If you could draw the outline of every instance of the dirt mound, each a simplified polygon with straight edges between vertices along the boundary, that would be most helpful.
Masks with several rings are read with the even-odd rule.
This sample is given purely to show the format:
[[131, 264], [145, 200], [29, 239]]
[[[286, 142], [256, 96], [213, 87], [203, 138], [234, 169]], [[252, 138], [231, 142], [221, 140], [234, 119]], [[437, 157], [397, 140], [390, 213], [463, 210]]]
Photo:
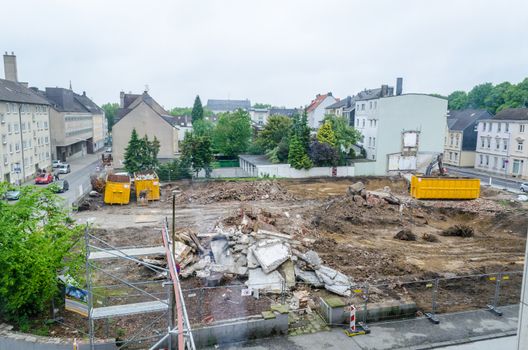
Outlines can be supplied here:
[[215, 181], [206, 183], [202, 186], [195, 187], [191, 190], [188, 190], [183, 193], [179, 200], [181, 202], [203, 204], [226, 201], [245, 201], [268, 200], [286, 201], [295, 200], [295, 197], [288, 192], [278, 181], [259, 181], [243, 182], [241, 181], [235, 182]]
[[396, 239], [408, 241], [416, 241], [417, 238], [416, 234], [415, 234], [410, 231], [411, 230], [405, 229], [400, 231], [392, 238]]
[[435, 234], [425, 233], [422, 235], [422, 239], [428, 242], [436, 243], [441, 241], [440, 240]]
[[450, 227], [442, 232], [442, 235], [447, 236], [468, 237], [473, 237], [474, 235], [474, 229], [466, 225], [455, 225], [451, 227]]

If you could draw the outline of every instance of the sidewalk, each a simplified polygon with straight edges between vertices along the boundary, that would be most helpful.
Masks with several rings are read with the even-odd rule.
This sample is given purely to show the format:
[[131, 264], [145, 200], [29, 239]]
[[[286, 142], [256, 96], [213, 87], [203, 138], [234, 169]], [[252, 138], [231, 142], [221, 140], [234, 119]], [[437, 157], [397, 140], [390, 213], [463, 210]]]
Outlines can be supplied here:
[[376, 323], [370, 324], [371, 334], [348, 337], [344, 334], [342, 329], [335, 328], [328, 332], [320, 332], [306, 335], [282, 337], [255, 340], [244, 344], [230, 344], [211, 347], [207, 349], [234, 349], [243, 348], [249, 350], [277, 349], [294, 349], [298, 350], [319, 349], [344, 349], [361, 350], [374, 349], [378, 350], [401, 349], [426, 349], [443, 348], [495, 338], [493, 344], [501, 344], [500, 349], [505, 350], [516, 350], [507, 346], [511, 343], [511, 337], [515, 336], [517, 329], [518, 311], [519, 305], [512, 305], [499, 308], [504, 312], [503, 317], [499, 317], [486, 310], [480, 310], [450, 314], [443, 314], [437, 315], [441, 324], [435, 325], [425, 318]]
[[505, 176], [502, 174], [486, 171], [482, 170], [478, 170], [474, 168], [470, 168], [458, 167], [449, 165], [445, 167], [448, 169], [452, 169], [453, 171], [457, 171], [474, 174], [474, 175], [479, 176], [485, 176], [512, 182], [518, 183], [519, 185], [523, 183], [528, 181], [517, 178], [509, 176]]

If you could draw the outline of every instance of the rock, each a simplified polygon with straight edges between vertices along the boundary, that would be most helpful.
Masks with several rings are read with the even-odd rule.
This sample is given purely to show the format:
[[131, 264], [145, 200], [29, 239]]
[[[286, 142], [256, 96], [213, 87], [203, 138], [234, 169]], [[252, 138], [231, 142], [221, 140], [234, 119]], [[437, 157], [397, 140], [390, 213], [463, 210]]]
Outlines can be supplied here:
[[325, 285], [321, 281], [317, 276], [314, 271], [308, 271], [300, 269], [297, 265], [296, 267], [295, 265], [294, 270], [297, 278], [304, 282], [310, 284], [315, 287], [322, 287]]
[[283, 277], [286, 283], [286, 288], [291, 288], [295, 287], [295, 280], [296, 282], [295, 276], [294, 265], [292, 261], [291, 260], [287, 260], [279, 267], [279, 271]]
[[348, 194], [352, 196], [362, 193], [360, 192], [365, 189], [365, 185], [361, 182], [357, 182], [351, 185], [350, 185], [347, 191]]
[[320, 258], [316, 252], [311, 250], [310, 250], [298, 257], [300, 258], [310, 265], [314, 270], [316, 270], [320, 268], [322, 262]]
[[356, 204], [361, 206], [366, 204], [365, 200], [362, 196], [358, 195], [354, 195], [353, 198], [353, 200]]
[[255, 257], [253, 253], [253, 247], [249, 247], [251, 248], [248, 248], [247, 259], [247, 266], [250, 268], [255, 268], [260, 267], [260, 263], [258, 261]]
[[277, 268], [291, 256], [290, 249], [286, 244], [279, 240], [269, 240], [265, 241], [262, 241], [257, 244], [253, 251], [253, 254], [258, 261], [262, 268], [264, 272], [269, 273]]
[[248, 279], [245, 283], [247, 287], [253, 290], [258, 290], [271, 293], [279, 293], [282, 291], [284, 279], [278, 271], [273, 271], [270, 273], [265, 273], [260, 267], [255, 269], [250, 269], [248, 273]]

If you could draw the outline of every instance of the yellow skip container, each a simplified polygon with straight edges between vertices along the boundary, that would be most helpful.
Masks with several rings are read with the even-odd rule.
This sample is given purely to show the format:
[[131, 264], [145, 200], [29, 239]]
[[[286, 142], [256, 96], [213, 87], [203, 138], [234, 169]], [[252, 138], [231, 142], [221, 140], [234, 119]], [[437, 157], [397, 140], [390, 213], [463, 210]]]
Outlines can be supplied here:
[[152, 171], [153, 172], [139, 172], [134, 174], [134, 180], [135, 186], [136, 198], [139, 202], [141, 192], [146, 193], [146, 199], [149, 201], [160, 200], [160, 184], [159, 179], [156, 173]]
[[106, 180], [104, 199], [105, 204], [127, 204], [130, 202], [131, 180], [129, 176], [125, 175], [108, 175]]
[[413, 175], [411, 179], [411, 197], [418, 199], [475, 199], [480, 197], [480, 179], [457, 177], [435, 177], [417, 176]]

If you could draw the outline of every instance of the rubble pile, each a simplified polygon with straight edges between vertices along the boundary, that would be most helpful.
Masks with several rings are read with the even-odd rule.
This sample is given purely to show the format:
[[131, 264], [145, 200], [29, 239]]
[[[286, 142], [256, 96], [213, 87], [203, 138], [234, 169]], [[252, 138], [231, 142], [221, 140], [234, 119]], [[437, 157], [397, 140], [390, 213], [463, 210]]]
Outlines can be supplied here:
[[406, 229], [399, 231], [394, 237], [394, 239], [397, 239], [407, 241], [416, 241], [417, 237], [414, 233], [407, 229]]
[[473, 237], [474, 235], [474, 230], [472, 227], [465, 225], [455, 225], [451, 227], [450, 227], [442, 232], [443, 237], [444, 236], [448, 236], [467, 237]]
[[244, 201], [267, 200], [275, 200], [286, 201], [295, 200], [295, 197], [285, 189], [276, 181], [253, 181], [251, 182], [224, 182], [221, 189], [215, 182], [210, 182], [201, 187], [185, 193], [180, 199], [181, 202], [203, 204], [226, 201]]
[[[241, 209], [238, 215], [228, 218], [216, 225], [213, 233], [195, 236], [192, 232], [177, 235], [186, 243], [177, 242], [176, 258], [180, 263], [182, 277], [186, 278], [192, 275], [207, 280], [217, 275], [247, 277], [246, 285], [256, 298], [260, 292], [271, 293], [279, 293], [287, 289], [295, 287], [297, 280], [318, 288], [322, 287], [334, 293], [345, 296], [350, 296], [351, 281], [347, 276], [325, 265], [316, 252], [310, 250], [302, 252], [303, 244], [295, 239], [290, 235], [279, 232], [274, 225], [276, 218], [266, 211], [255, 212]], [[201, 243], [198, 238], [203, 238]]]

